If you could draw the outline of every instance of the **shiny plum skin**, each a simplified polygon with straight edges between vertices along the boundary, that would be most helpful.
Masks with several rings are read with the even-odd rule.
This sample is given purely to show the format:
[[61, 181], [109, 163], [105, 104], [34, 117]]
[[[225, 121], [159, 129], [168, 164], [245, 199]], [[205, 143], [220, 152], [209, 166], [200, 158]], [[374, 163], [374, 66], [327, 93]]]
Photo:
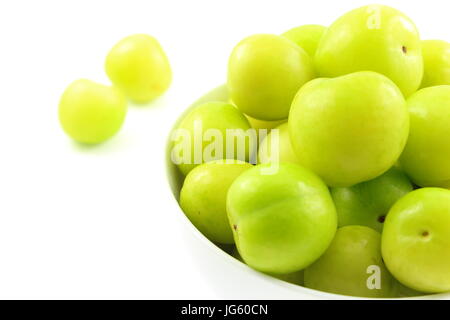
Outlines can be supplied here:
[[298, 271], [306, 267], [313, 262], [325, 251], [332, 239], [336, 230], [337, 222], [336, 212], [328, 188], [314, 173], [297, 165], [288, 163], [280, 163], [275, 171], [271, 171], [271, 164], [258, 165], [246, 171], [235, 180], [228, 191], [227, 202], [227, 212], [232, 227], [236, 245], [244, 261], [253, 268], [263, 272], [277, 274], [285, 274]]
[[408, 140], [404, 150], [400, 158], [400, 163], [404, 171], [407, 173], [414, 183], [422, 187], [437, 187], [450, 188], [450, 85], [439, 86], [421, 89], [409, 98], [407, 102], [410, 118], [410, 131]]
[[[233, 105], [223, 102], [208, 102], [195, 107], [186, 114], [177, 127], [172, 138], [174, 144], [172, 150], [176, 157], [180, 157], [178, 167], [183, 174], [186, 175], [199, 164], [206, 162], [204, 156], [208, 146], [214, 146], [214, 139], [205, 139], [205, 134], [218, 133], [222, 146], [222, 154], [211, 152], [211, 160], [220, 160], [226, 158], [227, 150], [227, 142], [231, 136], [226, 134], [235, 129], [235, 141], [238, 139], [245, 142], [245, 149], [241, 155], [238, 151], [236, 142], [236, 150], [231, 150], [233, 159], [249, 162], [253, 144], [257, 142], [245, 133], [251, 128], [247, 118]], [[197, 160], [195, 156], [196, 152], [202, 158]], [[189, 154], [185, 156], [183, 152], [187, 152], [190, 150]]]
[[409, 288], [426, 293], [437, 293], [450, 291], [450, 190], [439, 188], [423, 188], [414, 191], [400, 199], [391, 209], [387, 216], [382, 235], [382, 255], [387, 267], [396, 279]]
[[242, 173], [253, 166], [248, 163], [240, 161], [232, 161], [228, 163], [225, 159], [217, 161], [209, 162], [196, 167], [187, 175], [180, 193], [180, 205], [186, 215], [195, 226], [208, 238], [212, 241], [220, 243], [229, 244], [234, 243], [232, 231], [228, 219], [226, 209], [226, 199], [228, 190], [233, 181]]
[[409, 130], [409, 118], [405, 100], [399, 90], [392, 81], [380, 74], [373, 72], [359, 72], [331, 79], [317, 79], [310, 82], [300, 89], [293, 102], [288, 122], [291, 142], [301, 165], [310, 169], [321, 177], [329, 187], [347, 187], [376, 178], [391, 168], [397, 161], [406, 143]]
[[422, 42], [422, 48], [424, 63], [424, 74], [421, 87], [423, 88], [427, 87], [443, 85], [450, 85], [450, 43], [444, 41], [436, 40], [426, 40]]
[[372, 71], [380, 73], [391, 79], [400, 89], [406, 98], [419, 88], [423, 75], [423, 68], [422, 47], [419, 34], [414, 24], [409, 18], [399, 11], [390, 7], [381, 5], [369, 5], [348, 12], [335, 21], [327, 30], [320, 41], [315, 57], [315, 66], [319, 77], [334, 77], [359, 71]]
[[105, 63], [105, 71], [112, 82], [123, 91], [128, 98], [137, 103], [146, 103], [156, 98], [164, 93], [170, 85], [172, 80], [172, 71], [167, 57], [160, 44], [154, 37], [144, 34], [136, 34], [127, 37], [121, 40], [111, 49], [106, 58]]
[[350, 225], [358, 225], [370, 227], [381, 233], [385, 218], [393, 204], [399, 199], [413, 190], [413, 187], [407, 176], [399, 168], [393, 168], [382, 175], [372, 180], [355, 185], [351, 187], [337, 188], [332, 188], [331, 192], [338, 214], [338, 223], [339, 227]]
[[260, 34], [251, 36], [241, 41], [233, 50], [229, 59], [227, 85], [231, 99], [242, 112], [256, 119], [271, 121], [287, 119], [292, 100], [300, 87], [314, 77], [313, 62], [307, 53], [293, 42], [281, 36], [266, 34]]
[[[370, 228], [362, 226], [346, 226], [338, 229], [335, 237], [326, 252], [313, 264], [305, 270], [304, 279], [306, 287], [327, 292], [353, 296], [383, 298], [391, 297], [393, 294], [393, 288], [394, 280], [385, 266], [382, 260], [381, 251], [381, 237], [379, 233]], [[375, 267], [379, 270], [379, 287], [368, 287], [368, 280], [371, 275], [370, 270]]]
[[121, 91], [114, 87], [99, 84], [89, 80], [81, 79], [74, 82], [67, 87], [62, 96], [59, 103], [59, 120], [64, 131], [72, 138], [76, 141], [85, 144], [97, 144], [105, 141], [109, 139], [117, 133], [123, 125], [127, 112], [127, 105], [126, 100]]

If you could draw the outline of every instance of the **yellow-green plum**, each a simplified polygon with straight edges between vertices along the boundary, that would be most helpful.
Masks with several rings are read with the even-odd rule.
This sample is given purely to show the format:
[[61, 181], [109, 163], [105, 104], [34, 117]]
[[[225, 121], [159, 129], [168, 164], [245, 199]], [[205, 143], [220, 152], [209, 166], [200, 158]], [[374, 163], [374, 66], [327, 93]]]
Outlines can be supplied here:
[[[289, 283], [302, 286], [304, 281], [304, 274], [303, 270], [301, 270], [296, 272], [285, 274], [274, 274], [266, 273], [266, 274]], [[231, 251], [231, 255], [238, 260], [244, 263], [245, 263], [241, 256], [240, 255], [236, 247]]]
[[298, 159], [292, 147], [290, 140], [288, 126], [287, 122], [273, 129], [260, 144], [258, 152], [258, 163], [281, 162], [285, 162], [298, 163]]
[[119, 89], [113, 87], [100, 84], [84, 79], [80, 79], [72, 83], [67, 87], [62, 96], [59, 103], [59, 120], [64, 131], [72, 138], [80, 143], [91, 144], [101, 143], [115, 135], [120, 129], [125, 119], [127, 111], [127, 106], [126, 99]]
[[242, 112], [256, 119], [272, 121], [287, 119], [292, 100], [300, 87], [314, 77], [313, 65], [312, 60], [304, 50], [291, 41], [281, 36], [266, 34], [260, 34], [251, 36], [241, 41], [233, 50], [230, 56], [228, 66], [228, 76], [227, 85], [231, 99]]
[[268, 164], [258, 165], [246, 171], [235, 180], [229, 189], [227, 197], [227, 210], [236, 245], [244, 261], [253, 268], [260, 271], [273, 274], [285, 274], [295, 272], [303, 269], [316, 260], [326, 249], [332, 240], [337, 226], [337, 218], [335, 208], [329, 191], [325, 184], [311, 171], [291, 163], [280, 163], [276, 171]]
[[448, 42], [437, 40], [427, 40], [422, 42], [422, 51], [424, 63], [424, 74], [421, 87], [423, 88], [427, 87], [443, 85], [450, 85], [450, 45]]
[[180, 193], [180, 205], [186, 215], [198, 230], [202, 232], [206, 237], [212, 241], [220, 243], [234, 243], [232, 231], [228, 219], [226, 209], [226, 198], [229, 187], [236, 178], [245, 171], [253, 166], [248, 163], [236, 160], [219, 160], [200, 165], [195, 168], [187, 175]]
[[395, 202], [402, 197], [413, 190], [413, 187], [407, 176], [400, 170], [394, 167], [382, 175], [372, 180], [355, 185], [351, 187], [342, 187], [332, 188], [331, 192], [336, 208], [338, 216], [338, 227], [349, 225], [360, 225], [370, 227], [377, 231], [381, 232], [385, 218], [390, 209]]
[[194, 108], [183, 118], [178, 126], [174, 131], [171, 138], [173, 142], [172, 153], [172, 161], [177, 164], [181, 172], [186, 175], [195, 167], [200, 164], [206, 162], [223, 159], [235, 159], [243, 161], [249, 161], [251, 153], [256, 153], [256, 138], [251, 131], [246, 131], [251, 128], [246, 117], [233, 105], [223, 102], [208, 102]]
[[172, 80], [172, 71], [167, 57], [158, 41], [154, 37], [144, 34], [136, 34], [127, 37], [118, 42], [110, 51], [107, 56], [105, 62], [105, 71], [112, 82], [123, 91], [128, 98], [138, 103], [144, 103], [154, 99], [164, 93], [168, 88]]
[[422, 187], [443, 187], [450, 188], [450, 86], [445, 85], [427, 88], [422, 89], [409, 98], [407, 102], [410, 118], [410, 131], [408, 140], [400, 161], [403, 170], [407, 173], [414, 183]]
[[450, 292], [450, 190], [439, 188], [423, 188], [414, 191], [400, 199], [391, 209], [387, 216], [382, 235], [382, 255], [387, 267], [394, 277], [404, 285], [412, 289], [423, 292], [431, 293]]
[[293, 28], [289, 30], [281, 35], [289, 39], [294, 42], [306, 51], [310, 56], [310, 57], [314, 57], [319, 43], [323, 35], [326, 30], [326, 26], [318, 25], [310, 24], [312, 25], [305, 25]]
[[317, 49], [315, 57], [315, 65], [318, 75], [322, 77], [334, 77], [358, 71], [374, 71], [385, 75], [395, 82], [406, 97], [415, 92], [421, 84], [423, 73], [423, 60], [421, 51], [421, 43], [417, 29], [409, 18], [395, 9], [381, 5], [369, 5], [346, 13], [331, 25], [324, 34]]
[[406, 103], [400, 91], [391, 80], [380, 74], [368, 71], [355, 73], [331, 79], [315, 79], [304, 86], [300, 89], [293, 102], [288, 122], [291, 142], [301, 165], [310, 169], [320, 176], [330, 187], [345, 187], [373, 179], [384, 173], [393, 166], [399, 157], [404, 147], [408, 136], [409, 124], [409, 118]]
[[382, 259], [381, 250], [381, 237], [379, 233], [372, 229], [364, 226], [345, 226], [337, 230], [336, 235], [326, 252], [315, 262], [304, 271], [304, 285], [309, 288], [328, 292], [338, 294], [363, 297], [384, 298], [392, 296], [394, 280], [384, 264]]

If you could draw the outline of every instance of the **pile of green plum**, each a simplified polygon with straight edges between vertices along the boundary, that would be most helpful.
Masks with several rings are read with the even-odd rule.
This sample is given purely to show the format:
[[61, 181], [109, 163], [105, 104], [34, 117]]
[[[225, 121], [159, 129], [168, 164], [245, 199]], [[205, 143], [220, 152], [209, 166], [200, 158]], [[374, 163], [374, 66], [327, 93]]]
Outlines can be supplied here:
[[[187, 217], [211, 241], [231, 249], [231, 254], [253, 268], [283, 280], [317, 290], [344, 295], [382, 298], [416, 296], [450, 291], [450, 44], [443, 41], [422, 41], [414, 23], [398, 10], [383, 5], [370, 5], [348, 12], [329, 26], [308, 25], [295, 28], [281, 35], [260, 34], [247, 37], [236, 45], [229, 58], [227, 85], [229, 100], [208, 102], [192, 108], [181, 120], [177, 128], [194, 137], [196, 124], [201, 123], [200, 132], [204, 142], [183, 147], [185, 159], [192, 160], [177, 164], [184, 177], [179, 202]], [[224, 133], [230, 128], [244, 136], [251, 128], [272, 130], [265, 136], [258, 135], [256, 151], [249, 147], [232, 156], [224, 149], [231, 138]], [[196, 162], [193, 158], [197, 147], [203, 153], [209, 153], [210, 130], [223, 135], [223, 151], [212, 153], [212, 160]], [[185, 138], [172, 142], [178, 147], [188, 143]], [[256, 163], [250, 161], [256, 152]]]

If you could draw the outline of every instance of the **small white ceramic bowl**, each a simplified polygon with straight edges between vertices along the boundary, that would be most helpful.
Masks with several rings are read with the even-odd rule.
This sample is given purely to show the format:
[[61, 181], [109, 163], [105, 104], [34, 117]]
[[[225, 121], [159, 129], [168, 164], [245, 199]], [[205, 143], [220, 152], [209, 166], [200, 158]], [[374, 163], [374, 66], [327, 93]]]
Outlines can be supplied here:
[[[234, 258], [217, 246], [198, 231], [184, 214], [178, 204], [179, 194], [183, 181], [183, 177], [171, 160], [170, 155], [171, 145], [170, 136], [166, 148], [166, 166], [168, 182], [174, 197], [172, 207], [184, 226], [184, 237], [192, 251], [192, 255], [198, 266], [220, 298], [227, 299], [349, 299], [361, 299], [346, 296], [327, 293], [291, 284], [256, 271]], [[229, 101], [226, 87], [222, 85], [207, 93], [186, 109], [184, 113], [178, 117], [178, 121], [173, 125], [172, 130], [177, 127], [178, 123], [189, 110], [198, 105], [210, 101]], [[450, 294], [439, 294], [422, 297], [416, 297], [413, 299], [450, 299]]]

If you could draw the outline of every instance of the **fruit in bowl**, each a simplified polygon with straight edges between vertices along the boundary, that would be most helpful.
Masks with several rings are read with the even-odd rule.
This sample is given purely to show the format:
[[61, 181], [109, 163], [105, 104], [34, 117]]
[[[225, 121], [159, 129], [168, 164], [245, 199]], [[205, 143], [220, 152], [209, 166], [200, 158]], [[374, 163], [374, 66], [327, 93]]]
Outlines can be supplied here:
[[227, 210], [235, 241], [239, 252], [246, 263], [255, 269], [265, 272], [280, 274], [292, 273], [305, 268], [320, 256], [326, 249], [333, 238], [337, 223], [336, 211], [327, 187], [314, 173], [297, 165], [288, 163], [281, 163], [275, 169], [269, 164], [259, 165], [246, 171], [235, 180], [228, 191], [227, 200]]
[[424, 188], [414, 191], [405, 196], [394, 205], [387, 216], [382, 236], [382, 255], [389, 270], [400, 282], [408, 287], [419, 291], [431, 293], [450, 291], [450, 190], [438, 188]]
[[372, 180], [349, 187], [331, 188], [331, 192], [338, 214], [338, 225], [341, 227], [349, 225], [357, 225], [370, 227], [381, 233], [385, 218], [393, 204], [402, 197], [413, 190], [413, 186], [405, 174], [399, 169], [394, 167], [382, 175]]
[[236, 160], [217, 160], [200, 165], [195, 168], [187, 175], [180, 193], [180, 205], [185, 213], [195, 226], [206, 236], [213, 241], [221, 243], [234, 243], [232, 231], [228, 219], [226, 209], [226, 200], [228, 189], [233, 181], [243, 172], [252, 167], [252, 165], [248, 163]]
[[[185, 176], [198, 165], [208, 161], [224, 159], [234, 159], [243, 161], [250, 160], [251, 154], [255, 154], [256, 142], [256, 135], [247, 135], [250, 125], [246, 117], [236, 108], [230, 103], [220, 102], [208, 102], [195, 107], [184, 117], [176, 129], [172, 134], [173, 145], [172, 156], [173, 161], [178, 164], [180, 170]], [[238, 151], [240, 143], [244, 145]]]
[[[192, 157], [184, 157], [187, 162], [170, 163], [171, 175], [177, 177], [172, 185], [176, 198], [181, 189], [180, 205], [192, 224], [212, 242], [228, 253], [225, 257], [233, 256], [248, 267], [238, 264], [246, 273], [267, 280], [267, 275], [294, 284], [298, 293], [329, 297], [333, 294], [352, 297], [385, 298], [414, 297], [450, 291], [450, 189], [450, 131], [450, 85], [432, 86], [446, 78], [446, 47], [441, 43], [421, 42], [415, 24], [401, 12], [385, 6], [373, 5], [354, 10], [341, 17], [328, 28], [317, 26], [304, 26], [292, 29], [281, 36], [257, 35], [246, 38], [235, 47], [229, 58], [227, 85], [204, 97], [183, 116], [174, 130], [184, 129], [186, 136], [194, 137], [194, 123], [200, 119], [204, 125], [199, 133], [203, 138], [208, 130], [216, 130], [218, 139], [227, 144], [226, 129], [239, 129], [241, 139], [256, 137], [259, 142], [230, 149], [236, 153], [214, 152], [215, 157], [192, 164]], [[195, 147], [177, 142], [184, 155], [196, 153]], [[210, 153], [207, 143], [196, 144], [200, 154]], [[172, 141], [169, 152], [172, 156], [177, 144]], [[418, 91], [422, 82], [431, 86]]]
[[443, 85], [421, 89], [408, 99], [408, 107], [410, 118], [410, 132], [408, 140], [400, 159], [400, 163], [404, 171], [409, 175], [413, 182], [422, 187], [439, 187], [450, 188], [450, 85]]
[[[304, 272], [305, 271], [302, 270], [291, 273], [283, 274], [273, 274], [267, 273], [267, 274], [276, 278], [280, 280], [282, 280], [289, 283], [301, 286], [304, 285]], [[232, 256], [238, 260], [243, 263], [245, 263], [241, 256], [236, 247], [231, 251], [231, 256]]]
[[315, 262], [305, 270], [304, 278], [305, 286], [311, 288], [323, 291], [353, 296], [387, 298], [392, 296], [393, 290], [394, 280], [385, 266], [382, 260], [381, 251], [381, 235], [373, 229], [363, 226], [346, 226], [338, 229], [333, 241], [325, 253]]
[[320, 42], [315, 55], [315, 64], [317, 72], [320, 77], [335, 77], [359, 71], [374, 71], [382, 74], [393, 80], [406, 97], [415, 92], [421, 84], [423, 73], [422, 45], [415, 25], [409, 18], [399, 11], [391, 7], [380, 5], [369, 5], [351, 11], [340, 17], [327, 29]]
[[300, 87], [314, 77], [314, 73], [312, 60], [304, 50], [291, 41], [281, 36], [266, 34], [261, 34], [248, 37], [240, 42], [233, 50], [229, 59], [227, 84], [231, 100], [244, 113], [253, 118], [269, 121], [287, 119], [292, 99]]
[[329, 187], [346, 187], [373, 179], [384, 173], [394, 165], [404, 148], [409, 133], [409, 118], [405, 100], [396, 85], [386, 77], [374, 72], [359, 72], [331, 79], [316, 79], [308, 83], [300, 89], [293, 101], [288, 121], [291, 142], [300, 164], [310, 169], [320, 176]]
[[[374, 213], [379, 211], [382, 212], [394, 202], [396, 201], [401, 201], [401, 196], [408, 193], [411, 187], [411, 185], [408, 180], [402, 172], [398, 165], [376, 179], [365, 183], [370, 184], [366, 191], [362, 191], [363, 196], [365, 192], [369, 200], [373, 201], [373, 204], [367, 202], [367, 208], [374, 211], [368, 211], [368, 216], [376, 217], [378, 216]], [[366, 281], [370, 279], [371, 286], [376, 285], [379, 274], [382, 282], [388, 283], [388, 287], [384, 288], [380, 291], [372, 291], [373, 289], [367, 290], [360, 286], [360, 291], [354, 291], [351, 293], [343, 285], [343, 289], [337, 289], [340, 291], [333, 291], [339, 294], [348, 295], [350, 294], [355, 295], [369, 296], [388, 297], [413, 297], [422, 296], [429, 293], [422, 293], [422, 291], [412, 288], [407, 284], [400, 283], [396, 278], [394, 273], [389, 272], [389, 276], [384, 276], [385, 272], [379, 273], [374, 268], [370, 273], [366, 273]], [[280, 175], [280, 179], [276, 179], [281, 187], [276, 187], [268, 188], [267, 192], [263, 190], [257, 185], [251, 183], [247, 183], [246, 191], [253, 193], [259, 193], [262, 195], [260, 200], [253, 202], [255, 205], [261, 205], [261, 210], [264, 210], [265, 207], [268, 213], [270, 211], [276, 221], [281, 219], [276, 218], [279, 213], [281, 217], [286, 210], [276, 210], [277, 202], [270, 201], [271, 197], [275, 197], [278, 194], [292, 191], [289, 181], [292, 179], [292, 175]], [[314, 293], [302, 291], [303, 289], [299, 286], [305, 286], [305, 284], [302, 280], [302, 276], [304, 275], [304, 270], [310, 268], [308, 267], [296, 271], [290, 272], [284, 269], [275, 273], [267, 270], [273, 270], [273, 268], [258, 268], [256, 269], [276, 278], [298, 286], [298, 297], [311, 294], [315, 295]], [[169, 143], [168, 148], [168, 162], [170, 170], [170, 178], [176, 180], [172, 184], [174, 194], [177, 195], [183, 185], [183, 177], [177, 177], [176, 172], [178, 170], [176, 165], [170, 160], [170, 154], [172, 150], [172, 143]], [[217, 100], [219, 96], [224, 102], [228, 100], [222, 97], [227, 95], [224, 87], [222, 87], [214, 90], [213, 94], [208, 94], [207, 97], [211, 97], [211, 100]], [[256, 169], [257, 170], [263, 166], [254, 167], [249, 164], [245, 170], [232, 182], [230, 188], [237, 182], [239, 177], [247, 181], [242, 175]], [[226, 248], [227, 252], [231, 252], [232, 255], [241, 261], [246, 264], [245, 260], [241, 258], [237, 248], [230, 249], [230, 244]], [[280, 297], [295, 297], [295, 292], [292, 296], [292, 291], [288, 290], [285, 291], [281, 286], [280, 291], [282, 292]], [[215, 185], [219, 185], [220, 181], [209, 180], [211, 181], [202, 186], [204, 190], [208, 189], [208, 184], [211, 183], [211, 189]], [[267, 179], [267, 185], [271, 184], [276, 185], [277, 182], [271, 180], [271, 175], [266, 175], [264, 178], [262, 174], [260, 179]], [[253, 236], [259, 237], [260, 240], [273, 235], [262, 232], [258, 235], [256, 232]], [[243, 278], [252, 276], [245, 267], [241, 270]], [[328, 246], [324, 252], [309, 265], [311, 266], [325, 255], [326, 251], [332, 246]], [[360, 185], [356, 185], [353, 192], [359, 196], [360, 189], [366, 189]], [[248, 197], [242, 192], [235, 192], [236, 199]], [[200, 197], [200, 193], [197, 194], [193, 191], [192, 196], [194, 198], [199, 197], [198, 202], [205, 200]], [[372, 256], [369, 252], [363, 250], [364, 254], [358, 255], [364, 262], [364, 255]], [[253, 211], [246, 208], [241, 212], [245, 212], [250, 215], [254, 212], [258, 212], [258, 210]], [[299, 167], [294, 164], [277, 163], [282, 167], [286, 166], [292, 166]], [[228, 272], [227, 264], [223, 260], [223, 272]], [[273, 163], [267, 163], [264, 166], [274, 169]], [[273, 257], [275, 258], [264, 260], [263, 258], [261, 261], [273, 260], [277, 261], [279, 256]], [[214, 238], [204, 233], [211, 241], [216, 242]], [[277, 255], [290, 252], [288, 251], [278, 251]], [[358, 229], [367, 230], [368, 228], [364, 226], [359, 226]], [[269, 203], [275, 203], [275, 209], [271, 207]], [[287, 256], [284, 259], [292, 259], [293, 255]], [[255, 283], [253, 278], [249, 279], [249, 283]], [[369, 198], [370, 193], [374, 195], [375, 199]], [[272, 231], [271, 224], [268, 224], [268, 230]], [[371, 232], [365, 232], [371, 234], [378, 234], [376, 231]], [[335, 270], [334, 275], [339, 274], [339, 270]], [[260, 281], [267, 280], [267, 276], [266, 278], [261, 278]], [[366, 198], [357, 200], [364, 202]], [[380, 227], [372, 226], [373, 230]], [[306, 202], [310, 197], [304, 197]], [[333, 202], [337, 203], [339, 200], [334, 199]], [[243, 200], [244, 208], [247, 203]], [[229, 227], [232, 231], [232, 222]], [[280, 220], [277, 225], [282, 225]], [[217, 248], [214, 250], [218, 251], [222, 249]], [[212, 213], [209, 217], [215, 217]], [[382, 266], [379, 270], [385, 270]], [[316, 290], [322, 290], [318, 286]], [[348, 200], [344, 198], [339, 201]], [[254, 217], [259, 217], [255, 213]], [[247, 289], [251, 292], [251, 287]], [[204, 99], [202, 99], [202, 104], [204, 103]], [[224, 174], [226, 175], [226, 170], [224, 170]], [[331, 188], [331, 194], [332, 192], [334, 188]], [[385, 194], [382, 191], [386, 189]], [[295, 268], [291, 268], [289, 271], [293, 270]], [[326, 289], [329, 293], [331, 290]], [[197, 169], [201, 168], [201, 164]], [[320, 193], [315, 195], [318, 197]], [[352, 287], [350, 283], [348, 287]], [[321, 297], [329, 297], [325, 296], [321, 295]], [[298, 207], [295, 204], [294, 208]], [[349, 227], [356, 227], [354, 226], [346, 226]], [[305, 244], [308, 243], [305, 239]], [[314, 284], [309, 286], [314, 287]], [[239, 204], [237, 201], [235, 205]], [[287, 224], [289, 228], [291, 225]], [[288, 245], [295, 245], [294, 243]], [[273, 284], [277, 287], [276, 283]], [[273, 244], [274, 246], [279, 244]], [[220, 263], [218, 267], [220, 268]], [[352, 189], [353, 187], [348, 188]]]
[[424, 74], [421, 87], [423, 88], [427, 87], [443, 85], [450, 85], [450, 43], [444, 41], [438, 40], [427, 40], [422, 42], [422, 47], [424, 63]]

